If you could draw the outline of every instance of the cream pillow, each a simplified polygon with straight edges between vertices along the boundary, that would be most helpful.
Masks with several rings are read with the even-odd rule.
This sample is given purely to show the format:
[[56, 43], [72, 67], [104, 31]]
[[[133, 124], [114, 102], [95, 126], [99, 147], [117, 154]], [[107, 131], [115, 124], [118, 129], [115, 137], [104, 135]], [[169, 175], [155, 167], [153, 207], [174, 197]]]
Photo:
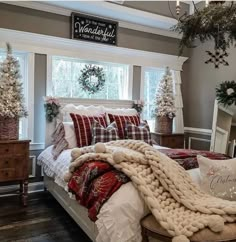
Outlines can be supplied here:
[[77, 147], [77, 142], [75, 133], [74, 126], [73, 122], [63, 122], [65, 133], [65, 140], [67, 141], [68, 145], [68, 149], [72, 149], [76, 147]]
[[201, 176], [201, 183], [200, 185], [201, 189], [210, 194], [216, 197], [219, 197], [223, 199], [236, 201], [236, 158], [232, 159], [224, 160], [213, 160], [206, 158], [202, 156], [197, 156], [197, 158], [199, 165]]
[[68, 145], [67, 149], [72, 149], [76, 147], [77, 147], [77, 143], [76, 136], [74, 128], [74, 125], [72, 121], [70, 122], [62, 122], [61, 120], [57, 119], [56, 125], [57, 127], [61, 124], [63, 125], [64, 135], [63, 133], [63, 138], [67, 141]]

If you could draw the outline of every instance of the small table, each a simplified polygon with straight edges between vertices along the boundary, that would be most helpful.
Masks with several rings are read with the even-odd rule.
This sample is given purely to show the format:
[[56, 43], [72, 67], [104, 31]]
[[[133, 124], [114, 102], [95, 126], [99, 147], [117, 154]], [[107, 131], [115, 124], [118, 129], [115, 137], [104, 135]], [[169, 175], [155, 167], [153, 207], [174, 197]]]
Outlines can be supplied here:
[[184, 134], [182, 133], [175, 133], [165, 134], [161, 133], [153, 132], [151, 133], [151, 137], [158, 145], [170, 148], [184, 148]]
[[12, 191], [3, 192], [6, 194], [16, 192], [20, 192], [20, 196], [23, 204], [25, 206], [27, 205], [28, 189], [28, 174], [29, 152], [29, 146], [30, 140], [0, 140], [0, 183], [16, 181], [19, 182], [19, 189]]
[[[212, 232], [210, 229], [206, 228], [194, 233], [194, 235], [189, 238], [191, 242], [214, 242], [219, 241], [217, 242], [230, 241], [235, 242], [236, 240], [236, 223], [227, 223], [229, 224], [225, 224], [224, 229], [222, 232], [218, 233]], [[149, 242], [148, 236], [149, 237], [150, 235], [150, 237], [158, 239], [163, 242], [171, 242], [172, 240], [172, 236], [164, 229], [161, 226], [156, 220], [153, 215], [150, 214], [145, 217], [141, 220], [142, 234], [142, 238], [143, 238], [142, 242]]]

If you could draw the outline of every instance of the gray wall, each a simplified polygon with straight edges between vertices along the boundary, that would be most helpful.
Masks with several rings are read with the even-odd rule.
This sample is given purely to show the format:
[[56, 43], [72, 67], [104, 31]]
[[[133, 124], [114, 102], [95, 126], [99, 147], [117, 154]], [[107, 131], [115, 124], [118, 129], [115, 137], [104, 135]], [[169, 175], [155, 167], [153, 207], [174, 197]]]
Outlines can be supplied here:
[[[70, 38], [71, 34], [70, 33], [70, 17], [60, 15], [26, 8], [19, 7], [11, 5], [0, 3], [0, 28], [12, 29], [54, 36], [66, 38]], [[164, 53], [176, 55], [178, 52], [178, 43], [177, 39], [142, 32], [123, 28], [118, 28], [118, 47], [125, 47], [135, 49]]]
[[[158, 14], [169, 17], [172, 17], [171, 10], [174, 16], [176, 12], [176, 1], [124, 1], [123, 5], [136, 9]], [[181, 2], [181, 10], [180, 15], [181, 15], [186, 12], [189, 12], [189, 5]]]
[[232, 47], [229, 52], [230, 56], [226, 59], [229, 63], [229, 66], [222, 66], [221, 64], [219, 69], [215, 69], [213, 64], [205, 64], [204, 62], [209, 58], [205, 51], [207, 50], [214, 51], [214, 46], [212, 42], [207, 42], [209, 43], [201, 44], [196, 48], [191, 50], [190, 55], [191, 57], [188, 61], [184, 66], [184, 74], [182, 79], [183, 83], [182, 87], [183, 87], [184, 116], [185, 126], [192, 127], [202, 128], [207, 129], [211, 129], [212, 123], [213, 113], [213, 109], [215, 97], [215, 89], [217, 85], [226, 80], [236, 80], [236, 70], [235, 66], [236, 56], [236, 49]]
[[[4, 28], [36, 33], [66, 38], [70, 38], [70, 17], [58, 15], [59, 14], [48, 13], [36, 10], [0, 3], [0, 28]], [[173, 38], [166, 37], [123, 28], [119, 28], [118, 33], [118, 46], [134, 49], [177, 55], [178, 53], [178, 40]], [[35, 128], [34, 133], [35, 137], [34, 142], [44, 142], [44, 132], [41, 131], [44, 127], [44, 114], [42, 97], [46, 95], [46, 56], [42, 55], [36, 54], [35, 59], [35, 91], [34, 89], [35, 96]], [[132, 95], [133, 93], [133, 99], [138, 99], [140, 95], [141, 68], [135, 65], [134, 70], [134, 81]], [[163, 9], [166, 9], [166, 3], [162, 2], [161, 4], [158, 4], [160, 12], [161, 13], [165, 14]], [[129, 4], [133, 4], [131, 1]]]

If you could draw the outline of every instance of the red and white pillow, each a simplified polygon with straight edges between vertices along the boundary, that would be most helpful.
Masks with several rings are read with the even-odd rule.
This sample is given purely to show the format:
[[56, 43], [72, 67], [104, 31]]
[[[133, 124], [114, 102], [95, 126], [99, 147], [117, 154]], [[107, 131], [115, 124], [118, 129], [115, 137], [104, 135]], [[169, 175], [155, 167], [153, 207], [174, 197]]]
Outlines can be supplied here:
[[108, 116], [111, 123], [114, 122], [115, 122], [117, 126], [120, 139], [124, 139], [126, 138], [125, 131], [126, 121], [128, 121], [137, 126], [141, 125], [140, 124], [140, 119], [139, 115], [126, 116], [120, 115], [116, 115], [108, 113]]
[[133, 124], [129, 121], [126, 121], [126, 133], [127, 139], [141, 140], [142, 141], [146, 142], [148, 144], [152, 145], [151, 135], [150, 133], [150, 129], [148, 123], [146, 121], [142, 121], [138, 126]]
[[105, 128], [100, 124], [96, 121], [93, 121], [92, 130], [92, 144], [97, 144], [95, 143], [101, 142], [103, 143], [119, 139], [117, 126], [115, 122], [112, 123]]
[[65, 138], [65, 131], [64, 126], [62, 122], [59, 122], [55, 130], [52, 134], [52, 142], [53, 146], [52, 153], [54, 160], [56, 160], [63, 150], [69, 149], [68, 148], [68, 143], [66, 139]]
[[80, 115], [78, 114], [70, 113], [70, 115], [73, 121], [77, 142], [78, 147], [88, 146], [91, 145], [92, 141], [92, 129], [91, 131], [93, 121], [95, 120], [96, 121], [104, 127], [107, 127], [107, 123], [106, 121], [105, 114], [103, 114], [95, 116]]

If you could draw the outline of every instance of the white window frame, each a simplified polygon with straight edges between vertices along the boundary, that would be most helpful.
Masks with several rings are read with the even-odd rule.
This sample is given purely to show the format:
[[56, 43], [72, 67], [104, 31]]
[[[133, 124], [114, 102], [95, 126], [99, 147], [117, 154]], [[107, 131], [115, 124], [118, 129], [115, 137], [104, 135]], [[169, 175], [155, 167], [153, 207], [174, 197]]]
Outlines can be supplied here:
[[[47, 74], [46, 91], [46, 95], [48, 96], [52, 96], [52, 85], [53, 87], [52, 78], [52, 59], [53, 55], [47, 55]], [[123, 63], [119, 62], [118, 64], [128, 65], [129, 66], [128, 69], [129, 74], [128, 75], [128, 99], [126, 100], [132, 100], [133, 81], [133, 65], [125, 63]], [[55, 55], [58, 56], [72, 58], [77, 58], [81, 60], [88, 61], [90, 60], [85, 60], [78, 57], [72, 57], [68, 55], [69, 56], [61, 55]], [[105, 62], [101, 60], [101, 63], [106, 63], [106, 62]], [[95, 61], [98, 62], [100, 61]], [[110, 63], [112, 63], [111, 61]]]
[[[14, 50], [12, 55], [16, 54], [20, 56], [24, 59], [24, 64], [25, 62], [23, 73], [19, 73], [22, 75], [23, 82], [24, 98], [26, 107], [28, 114], [29, 115], [25, 118], [21, 118], [23, 119], [22, 126], [22, 131], [23, 135], [22, 135], [21, 139], [29, 139], [33, 141], [34, 125], [34, 54], [29, 52]], [[6, 51], [4, 49], [0, 49], [1, 53]]]

